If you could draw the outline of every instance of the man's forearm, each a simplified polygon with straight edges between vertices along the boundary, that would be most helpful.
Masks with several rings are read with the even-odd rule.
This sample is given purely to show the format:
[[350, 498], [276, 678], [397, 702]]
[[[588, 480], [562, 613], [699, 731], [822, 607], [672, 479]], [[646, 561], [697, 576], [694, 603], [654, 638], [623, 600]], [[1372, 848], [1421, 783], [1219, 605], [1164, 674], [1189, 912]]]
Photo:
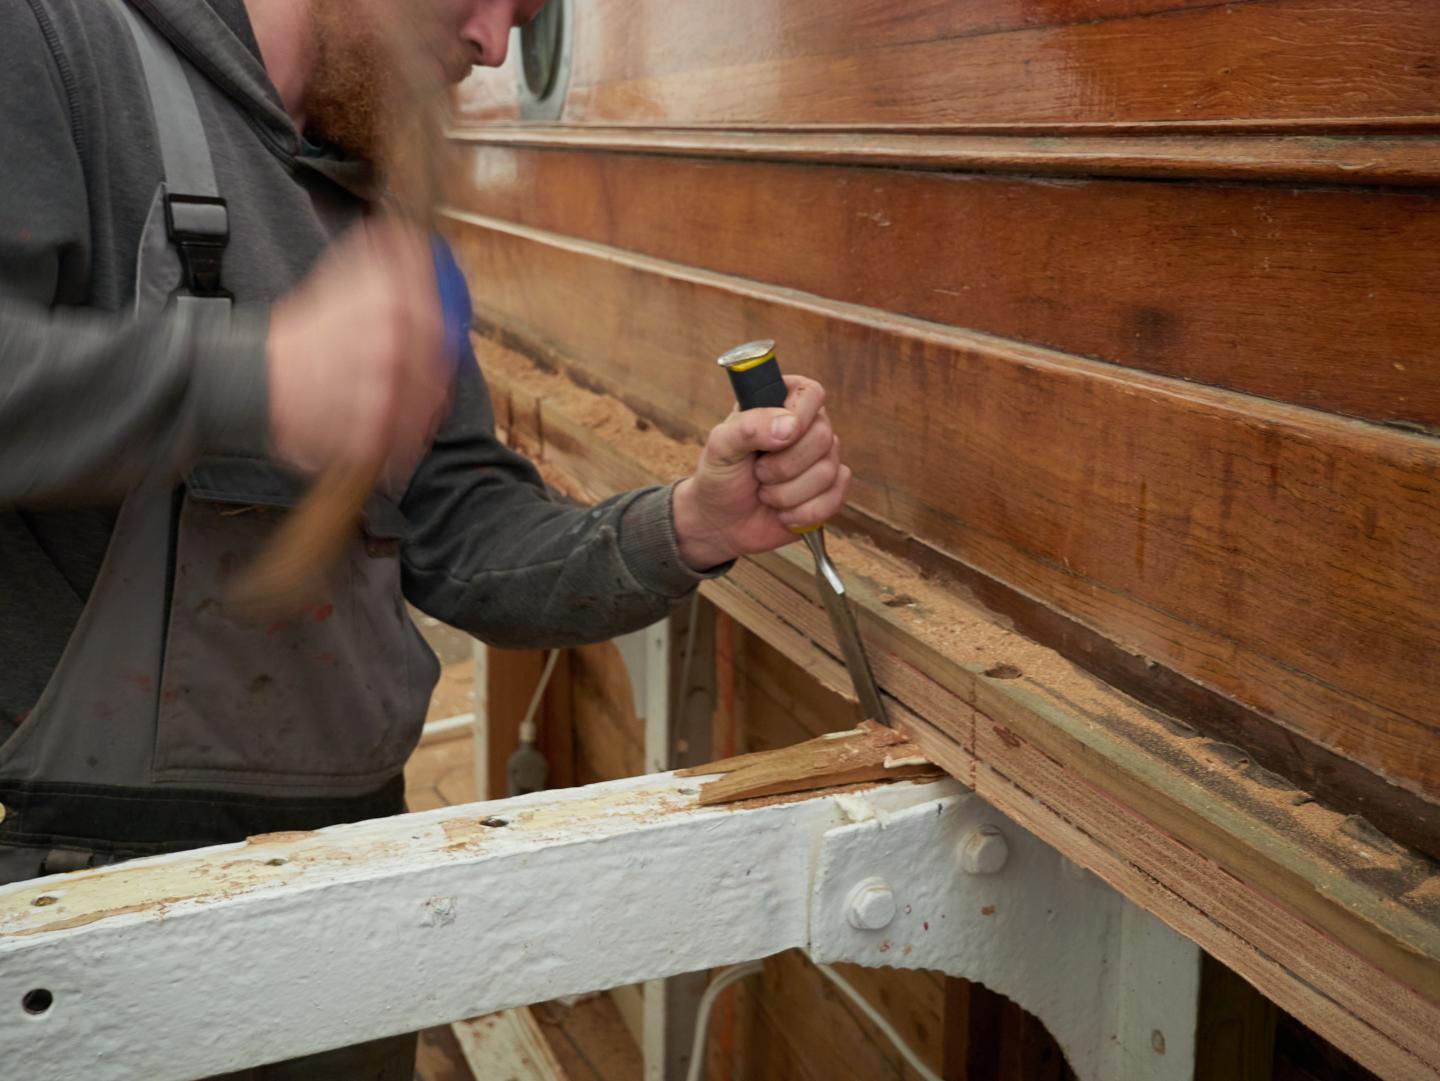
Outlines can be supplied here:
[[29, 305], [0, 302], [0, 505], [48, 504], [116, 499], [150, 470], [169, 469], [177, 475], [202, 451], [262, 452], [266, 438], [266, 390], [263, 316], [196, 320], [175, 312], [146, 322], [68, 310], [50, 313]]

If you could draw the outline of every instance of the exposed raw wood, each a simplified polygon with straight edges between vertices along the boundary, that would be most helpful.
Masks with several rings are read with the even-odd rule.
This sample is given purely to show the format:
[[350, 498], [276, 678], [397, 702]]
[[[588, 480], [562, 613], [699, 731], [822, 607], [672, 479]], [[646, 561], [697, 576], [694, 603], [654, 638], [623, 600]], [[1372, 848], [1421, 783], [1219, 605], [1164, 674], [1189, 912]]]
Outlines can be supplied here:
[[485, 1081], [571, 1081], [549, 1045], [548, 1040], [529, 1008], [522, 1007], [454, 1023], [451, 1027], [476, 1078]]
[[[1385, 1076], [1434, 1076], [1440, 1063], [1440, 948], [1433, 883], [1426, 865], [1343, 833], [1345, 819], [1314, 805], [1293, 806], [1295, 794], [1199, 737], [1167, 728], [1164, 720], [1076, 673], [1054, 654], [992, 624], [981, 613], [880, 556], [889, 594], [856, 572], [859, 549], [842, 548], [840, 556], [882, 684], [897, 697], [897, 715], [926, 753], [1028, 828], [1188, 935], [1283, 1006]], [[804, 565], [782, 554], [706, 589], [723, 610], [787, 652], [819, 680], [842, 692], [848, 684], [839, 663], [816, 644], [829, 641], [822, 611], [806, 596]], [[570, 388], [586, 402], [588, 440], [562, 437], [580, 407], [564, 393], [545, 397], [547, 466], [569, 468], [595, 494], [637, 483], [662, 454], [634, 460], [615, 449], [612, 433], [625, 431], [623, 406]], [[498, 387], [524, 395], [529, 365], [487, 348], [487, 370]]]
[[478, 310], [544, 352], [572, 358], [577, 373], [638, 406], [669, 431], [699, 433], [730, 407], [710, 360], [724, 344], [766, 333], [788, 343], [794, 369], [812, 373], [829, 387], [829, 410], [857, 474], [851, 498], [859, 510], [1069, 614], [1133, 653], [1155, 660], [1422, 796], [1440, 798], [1440, 755], [1431, 703], [1440, 692], [1440, 667], [1417, 662], [1440, 647], [1440, 564], [1431, 555], [1440, 522], [1440, 442], [735, 279], [484, 219], [460, 215], [458, 240], [468, 269], [488, 286]]
[[[1381, 7], [1368, 0], [1251, 0], [1217, 5], [1209, 0], [1061, 0], [1038, 6], [1025, 0], [956, 4], [867, 3], [859, 13], [849, 0], [826, 0], [777, 8], [766, 0], [678, 6], [661, 0], [611, 0], [577, 5], [576, 56], [564, 117], [583, 123], [869, 124], [962, 127], [998, 125], [1052, 129], [1067, 124], [1225, 125], [1248, 120], [1302, 128], [1435, 118], [1440, 75], [1422, 60], [1434, 51], [1439, 30], [1429, 0], [1392, 0]], [[466, 116], [481, 121], [516, 116], [514, 68], [476, 74], [461, 94]]]
[[[1388, 191], [1105, 181], [1084, 177], [1060, 185], [1049, 179], [924, 173], [905, 170], [803, 166], [748, 159], [716, 160], [563, 150], [536, 133], [531, 150], [488, 144], [468, 148], [450, 195], [462, 211], [867, 307], [887, 310], [1325, 410], [1440, 431], [1440, 323], [1422, 317], [1440, 288], [1440, 196], [1434, 191]], [[813, 341], [781, 340], [788, 353], [807, 365]], [[518, 308], [505, 325], [549, 327]], [[605, 298], [599, 295], [575, 317], [593, 319]], [[551, 332], [560, 348], [581, 348], [560, 330]], [[1440, 171], [1440, 140], [1423, 154]], [[908, 381], [898, 381], [890, 394], [905, 395]], [[784, 220], [784, 230], [755, 225]], [[698, 426], [693, 413], [676, 420]]]
[[780, 796], [869, 782], [936, 778], [943, 773], [923, 758], [904, 734], [867, 720], [851, 731], [824, 736], [782, 750], [752, 753], [677, 771], [677, 776], [725, 775], [701, 786], [699, 800], [702, 805], [714, 805], [770, 796]]
[[[1440, 181], [1440, 153], [1434, 135], [1378, 136], [1344, 138], [1296, 135], [1074, 134], [1061, 140], [1049, 135], [923, 134], [887, 129], [837, 130], [767, 127], [745, 129], [469, 124], [452, 130], [454, 140], [487, 148], [569, 149], [620, 154], [661, 155], [746, 162], [794, 162], [840, 166], [867, 166], [952, 172], [1179, 178], [1344, 184], [1428, 185]], [[552, 193], [536, 188], [529, 194], [544, 199]]]

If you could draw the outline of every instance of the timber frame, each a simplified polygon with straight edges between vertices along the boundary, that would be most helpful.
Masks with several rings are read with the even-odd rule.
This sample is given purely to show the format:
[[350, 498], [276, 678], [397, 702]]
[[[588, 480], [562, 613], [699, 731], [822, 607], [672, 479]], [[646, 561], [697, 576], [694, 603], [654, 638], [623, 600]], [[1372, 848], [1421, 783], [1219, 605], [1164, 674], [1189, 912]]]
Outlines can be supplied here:
[[[1008, 630], [982, 609], [927, 581], [913, 568], [853, 538], [835, 548], [893, 719], [929, 757], [1038, 837], [1194, 942], [1361, 1063], [1385, 1077], [1440, 1077], [1440, 908], [1430, 862], [1354, 819], [1328, 810], [1232, 747], [1209, 739], [1089, 677], [1053, 651]], [[484, 338], [476, 344], [510, 441], [540, 462], [552, 484], [591, 499], [665, 479], [657, 471], [688, 450], [643, 422], [616, 399], [592, 393], [564, 376], [561, 359], [540, 354], [527, 358]], [[825, 686], [848, 696], [848, 683], [801, 554], [789, 550], [748, 561], [702, 590], [715, 605], [789, 657]], [[971, 660], [956, 660], [956, 640], [979, 643]], [[884, 566], [884, 586], [863, 572], [878, 560]]]

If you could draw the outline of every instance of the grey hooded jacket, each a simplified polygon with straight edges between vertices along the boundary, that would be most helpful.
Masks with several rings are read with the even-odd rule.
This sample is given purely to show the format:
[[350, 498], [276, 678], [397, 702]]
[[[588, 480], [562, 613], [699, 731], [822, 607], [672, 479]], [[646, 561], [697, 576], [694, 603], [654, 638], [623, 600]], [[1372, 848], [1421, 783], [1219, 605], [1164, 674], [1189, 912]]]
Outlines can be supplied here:
[[[364, 210], [339, 164], [308, 153], [263, 69], [239, 0], [130, 0], [186, 60], [232, 226], [223, 279], [236, 298], [229, 322], [183, 321], [166, 312], [133, 316], [136, 254], [162, 170], [153, 121], [134, 45], [119, 16], [100, 0], [15, 0], [0, 7], [0, 509], [0, 799], [10, 811], [0, 825], [0, 844], [67, 845], [106, 857], [237, 838], [265, 829], [304, 828], [399, 808], [398, 773], [417, 736], [436, 663], [403, 613], [402, 599], [493, 644], [510, 647], [562, 646], [609, 637], [653, 622], [700, 580], [678, 557], [669, 489], [643, 489], [586, 509], [551, 501], [532, 466], [497, 442], [486, 388], [476, 367], [463, 365], [452, 411], [400, 500], [372, 498], [351, 571], [360, 601], [246, 637], [216, 615], [208, 590], [266, 539], [279, 510], [300, 496], [304, 485], [268, 461], [264, 338], [269, 305], [298, 283], [331, 238]], [[134, 635], [155, 644], [124, 677], [141, 695], [98, 686], [82, 701], [72, 694], [48, 735], [22, 738], [36, 704], [54, 699], [58, 678], [114, 541], [117, 516], [135, 489], [158, 478], [172, 489], [162, 596], [134, 596]], [[156, 805], [204, 807], [202, 826], [169, 811], [153, 815], [146, 830], [111, 828], [107, 805], [143, 822]], [[89, 755], [71, 745], [118, 731], [145, 754]], [[378, 633], [376, 623], [398, 611], [403, 630]], [[207, 688], [217, 665], [230, 674]], [[294, 734], [309, 724], [324, 738]]]

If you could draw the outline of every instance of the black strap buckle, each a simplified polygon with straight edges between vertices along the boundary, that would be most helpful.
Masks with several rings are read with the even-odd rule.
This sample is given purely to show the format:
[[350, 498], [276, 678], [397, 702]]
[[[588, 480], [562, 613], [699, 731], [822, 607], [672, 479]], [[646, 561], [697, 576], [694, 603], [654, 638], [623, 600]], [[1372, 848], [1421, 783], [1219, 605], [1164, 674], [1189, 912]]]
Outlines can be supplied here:
[[184, 284], [190, 295], [198, 297], [232, 299], [232, 294], [220, 284], [223, 256], [229, 240], [229, 221], [227, 204], [224, 198], [166, 193], [165, 206], [167, 234], [180, 254]]

